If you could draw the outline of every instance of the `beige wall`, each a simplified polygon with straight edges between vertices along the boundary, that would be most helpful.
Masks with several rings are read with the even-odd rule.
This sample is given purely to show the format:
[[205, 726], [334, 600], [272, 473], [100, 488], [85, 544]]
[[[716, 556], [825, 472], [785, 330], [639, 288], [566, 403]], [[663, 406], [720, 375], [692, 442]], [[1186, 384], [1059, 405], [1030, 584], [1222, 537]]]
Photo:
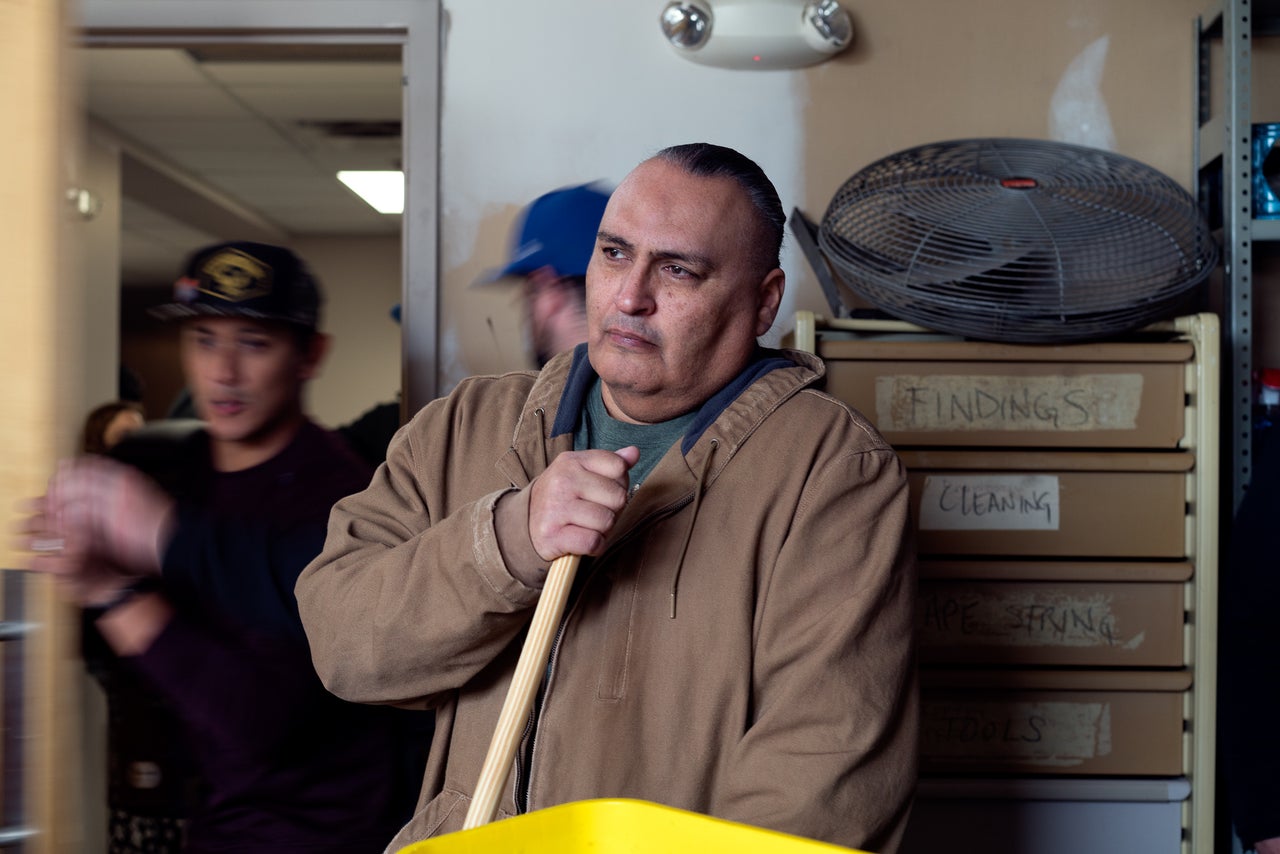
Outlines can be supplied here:
[[[465, 373], [500, 370], [524, 364], [512, 292], [467, 289], [477, 274], [502, 259], [512, 218], [521, 205], [546, 189], [592, 179], [618, 180], [640, 159], [665, 144], [702, 139], [735, 146], [759, 161], [777, 184], [787, 211], [796, 205], [817, 221], [840, 185], [856, 171], [897, 150], [930, 141], [979, 136], [1019, 136], [1098, 144], [1161, 169], [1187, 188], [1192, 184], [1193, 17], [1202, 11], [1203, 0], [1078, 0], [1048, 3], [1019, 0], [973, 0], [963, 3], [845, 3], [855, 17], [857, 40], [853, 50], [824, 65], [791, 72], [727, 71], [697, 66], [674, 55], [657, 32], [658, 3], [604, 4], [577, 0], [495, 0], [486, 4], [446, 2], [448, 25], [444, 58], [441, 183], [441, 371], [444, 390]], [[803, 256], [792, 247], [783, 255], [790, 290], [778, 325], [786, 329], [796, 308], [827, 309], [825, 300]]]
[[[839, 185], [858, 169], [894, 151], [930, 141], [989, 136], [1045, 138], [1110, 148], [1166, 172], [1185, 187], [1191, 186], [1193, 60], [1191, 20], [1204, 5], [1196, 0], [1136, 0], [1121, 4], [1097, 0], [1067, 3], [1024, 3], [1013, 0], [984, 0], [962, 3], [932, 3], [928, 15], [912, 4], [883, 4], [861, 13], [862, 39], [851, 55], [807, 73], [810, 95], [806, 118], [809, 164], [802, 207], [817, 219]], [[1099, 76], [1095, 88], [1079, 78], [1073, 87], [1067, 71], [1077, 59]], [[1110, 145], [1102, 122], [1113, 128]]]
[[290, 246], [311, 264], [326, 293], [322, 328], [331, 335], [330, 351], [319, 376], [310, 386], [308, 402], [311, 413], [320, 421], [333, 427], [350, 421], [375, 404], [395, 399], [400, 385], [400, 327], [391, 319], [390, 310], [401, 299], [401, 259], [399, 238], [360, 238], [328, 237], [294, 240]]

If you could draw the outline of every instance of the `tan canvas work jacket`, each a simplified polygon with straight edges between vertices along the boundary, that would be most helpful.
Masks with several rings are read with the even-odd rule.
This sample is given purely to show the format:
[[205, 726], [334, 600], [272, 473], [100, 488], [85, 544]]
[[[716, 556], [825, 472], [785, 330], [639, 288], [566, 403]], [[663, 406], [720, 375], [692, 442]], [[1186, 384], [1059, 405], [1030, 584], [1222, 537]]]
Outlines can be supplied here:
[[[876, 852], [897, 848], [915, 784], [917, 711], [913, 658], [914, 567], [905, 472], [895, 453], [860, 415], [813, 387], [823, 376], [822, 362], [804, 353], [764, 351], [773, 360], [756, 364], [706, 405], [689, 433], [662, 458], [617, 519], [603, 556], [584, 561], [557, 637], [536, 712], [501, 801], [500, 816], [598, 796], [638, 798]], [[335, 505], [324, 551], [303, 573], [295, 589], [317, 669], [327, 688], [347, 700], [437, 708], [437, 727], [417, 814], [387, 849], [461, 828], [538, 595], [507, 572], [495, 537], [493, 507], [501, 494], [527, 486], [556, 454], [573, 448], [573, 426], [594, 376], [583, 349], [555, 358], [542, 372], [467, 379], [452, 394], [425, 407], [399, 434], [369, 488]]]

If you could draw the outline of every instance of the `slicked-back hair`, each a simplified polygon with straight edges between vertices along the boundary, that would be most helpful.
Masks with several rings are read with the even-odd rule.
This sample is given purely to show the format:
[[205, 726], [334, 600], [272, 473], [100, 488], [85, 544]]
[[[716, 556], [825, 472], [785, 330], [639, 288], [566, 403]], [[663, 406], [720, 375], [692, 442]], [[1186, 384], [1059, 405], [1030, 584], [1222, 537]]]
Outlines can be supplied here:
[[785, 213], [776, 189], [764, 172], [754, 161], [732, 148], [708, 143], [689, 143], [666, 148], [655, 154], [655, 159], [674, 165], [694, 176], [710, 178], [727, 178], [735, 182], [745, 193], [756, 212], [763, 241], [758, 258], [765, 272], [780, 267], [780, 252], [785, 229]]

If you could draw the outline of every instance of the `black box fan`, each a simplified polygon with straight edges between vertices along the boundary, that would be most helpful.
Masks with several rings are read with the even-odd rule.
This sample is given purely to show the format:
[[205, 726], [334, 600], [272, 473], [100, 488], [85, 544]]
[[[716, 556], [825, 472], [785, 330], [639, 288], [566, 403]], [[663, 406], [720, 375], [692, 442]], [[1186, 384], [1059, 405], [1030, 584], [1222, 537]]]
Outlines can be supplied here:
[[852, 176], [835, 194], [818, 228], [817, 247], [849, 288], [889, 315], [938, 331], [984, 340], [1018, 343], [1062, 343], [1102, 338], [1128, 332], [1176, 314], [1215, 267], [1219, 251], [1196, 201], [1172, 179], [1143, 163], [1105, 151], [1058, 142], [1005, 138], [942, 141], [909, 149], [879, 160]]

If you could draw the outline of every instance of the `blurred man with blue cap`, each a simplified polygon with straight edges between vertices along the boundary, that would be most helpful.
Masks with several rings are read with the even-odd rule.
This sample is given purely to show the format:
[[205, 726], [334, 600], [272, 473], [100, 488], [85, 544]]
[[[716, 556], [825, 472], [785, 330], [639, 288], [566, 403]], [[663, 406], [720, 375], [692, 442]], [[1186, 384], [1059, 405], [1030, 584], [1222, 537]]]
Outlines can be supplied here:
[[586, 341], [585, 274], [595, 245], [597, 232], [610, 192], [597, 184], [585, 184], [553, 190], [537, 198], [525, 208], [520, 217], [507, 264], [485, 276], [480, 284], [519, 276], [523, 281], [523, 295], [530, 340], [537, 365], [541, 367], [554, 355]]
[[[585, 273], [595, 246], [597, 232], [610, 192], [597, 183], [560, 188], [540, 196], [523, 209], [518, 218], [507, 263], [503, 267], [492, 269], [473, 283], [478, 286], [520, 279], [528, 339], [539, 369], [556, 354], [586, 341]], [[350, 446], [374, 467], [384, 460], [390, 440], [401, 424], [401, 408], [399, 399], [376, 405], [337, 429]], [[392, 307], [392, 318], [400, 324], [401, 305]]]

